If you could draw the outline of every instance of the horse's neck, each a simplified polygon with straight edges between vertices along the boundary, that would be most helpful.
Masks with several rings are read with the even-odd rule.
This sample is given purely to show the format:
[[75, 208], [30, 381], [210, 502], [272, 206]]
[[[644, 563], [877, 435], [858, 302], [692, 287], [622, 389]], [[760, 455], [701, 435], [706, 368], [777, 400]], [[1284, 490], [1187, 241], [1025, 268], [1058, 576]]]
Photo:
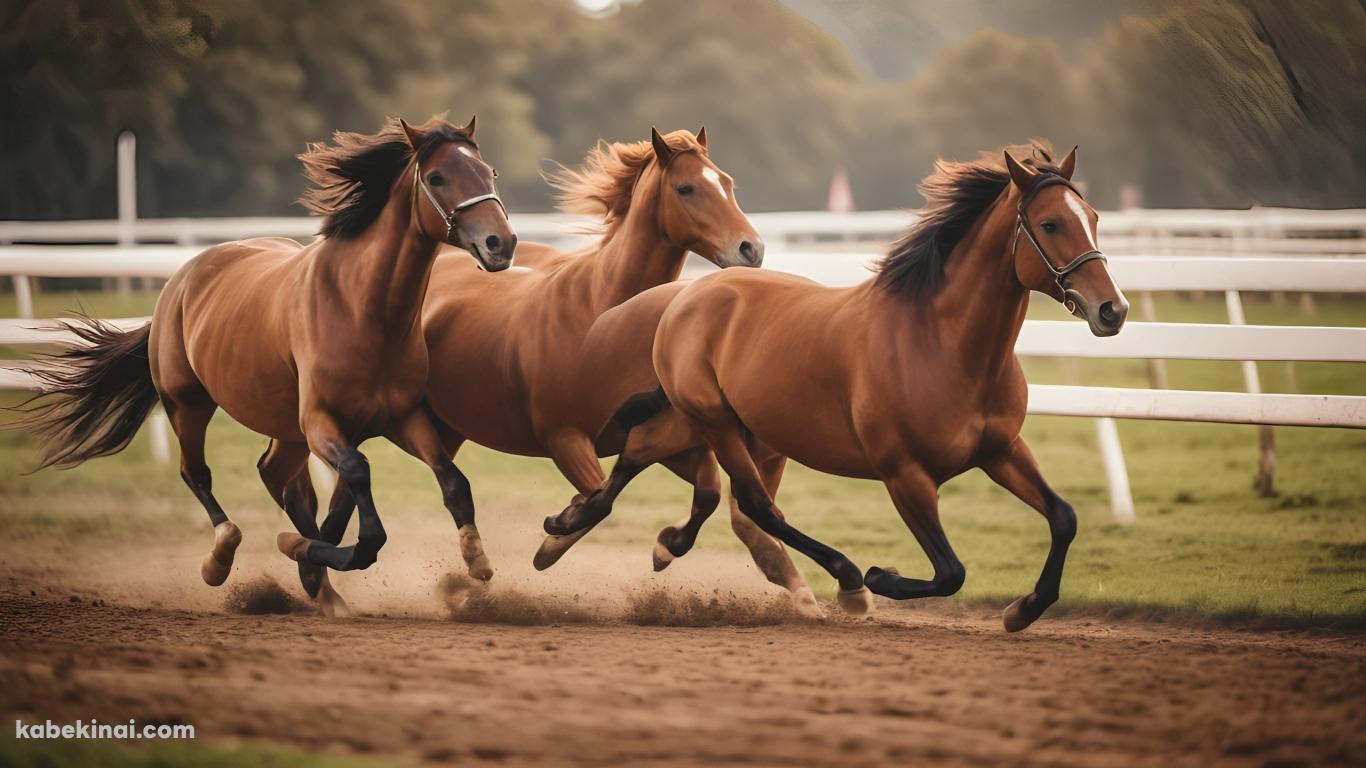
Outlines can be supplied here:
[[389, 202], [370, 226], [355, 238], [329, 243], [326, 266], [333, 272], [331, 278], [341, 291], [337, 300], [349, 308], [354, 319], [363, 326], [381, 330], [386, 336], [405, 332], [415, 327], [420, 314], [434, 259], [440, 244], [420, 234], [411, 225], [413, 200], [403, 180], [410, 177], [409, 173], [400, 174], [391, 191]]
[[1029, 294], [1015, 276], [1011, 242], [1015, 223], [1012, 195], [1007, 191], [979, 218], [946, 259], [944, 283], [930, 304], [942, 351], [967, 369], [981, 374], [990, 374], [1010, 359], [1027, 310]]
[[1011, 242], [1015, 221], [1008, 188], [957, 244], [946, 263], [945, 283], [934, 301], [936, 312], [942, 320], [950, 345], [970, 365], [982, 366], [983, 361], [995, 365], [1009, 359], [1023, 322], [1028, 303], [1028, 292], [1015, 277]]
[[658, 199], [654, 173], [648, 173], [640, 180], [633, 195], [630, 209], [611, 239], [585, 261], [585, 276], [591, 287], [592, 303], [596, 312], [601, 313], [652, 287], [676, 280], [681, 273], [686, 250], [667, 241], [660, 229], [657, 215]]

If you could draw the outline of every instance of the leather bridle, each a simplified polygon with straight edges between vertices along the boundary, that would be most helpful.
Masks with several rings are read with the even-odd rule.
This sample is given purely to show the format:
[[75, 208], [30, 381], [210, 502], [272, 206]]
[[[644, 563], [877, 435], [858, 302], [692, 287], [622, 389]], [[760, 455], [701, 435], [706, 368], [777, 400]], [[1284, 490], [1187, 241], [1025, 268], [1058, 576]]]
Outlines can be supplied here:
[[1081, 194], [1069, 180], [1060, 175], [1042, 175], [1022, 197], [1017, 209], [1017, 226], [1012, 242], [1012, 260], [1015, 256], [1020, 233], [1023, 232], [1040, 257], [1044, 265], [1053, 276], [1057, 286], [1065, 295], [1066, 289], [1063, 285], [1063, 280], [1086, 263], [1093, 260], [1107, 261], [1105, 254], [1099, 250], [1092, 250], [1082, 253], [1060, 268], [1054, 266], [1038, 242], [1030, 228], [1026, 210], [1028, 203], [1037, 195], [1040, 190], [1049, 186], [1062, 185], [1077, 194], [1080, 199]]
[[462, 211], [487, 200], [492, 200], [498, 203], [506, 217], [507, 211], [505, 205], [497, 193], [492, 191], [469, 198], [455, 205], [447, 212], [442, 206], [423, 178], [420, 163], [415, 160], [414, 193], [416, 198], [416, 190], [420, 187], [428, 200], [441, 217], [446, 229], [443, 241], [448, 242], [458, 214]]

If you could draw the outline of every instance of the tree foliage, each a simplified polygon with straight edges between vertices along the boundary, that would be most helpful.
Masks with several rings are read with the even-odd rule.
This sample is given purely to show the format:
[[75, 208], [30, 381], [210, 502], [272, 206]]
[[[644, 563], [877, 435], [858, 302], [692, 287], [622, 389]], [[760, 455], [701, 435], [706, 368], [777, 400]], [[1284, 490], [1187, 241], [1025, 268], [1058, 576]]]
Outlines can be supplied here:
[[[930, 54], [916, 51], [914, 72], [899, 82], [878, 81], [858, 69], [841, 43], [776, 0], [630, 3], [604, 19], [583, 15], [570, 0], [390, 0], [324, 4], [295, 0], [11, 0], [0, 7], [0, 172], [0, 217], [100, 217], [114, 214], [113, 146], [120, 129], [138, 134], [141, 215], [290, 214], [303, 185], [294, 154], [334, 130], [375, 130], [387, 114], [418, 120], [449, 109], [455, 121], [480, 114], [480, 137], [514, 210], [547, 210], [552, 199], [540, 176], [549, 161], [577, 163], [596, 139], [640, 140], [654, 124], [665, 130], [707, 126], [715, 159], [736, 177], [747, 210], [819, 208], [834, 170], [847, 167], [860, 208], [917, 206], [914, 186], [936, 157], [960, 157], [1036, 135], [1082, 146], [1081, 172], [1099, 204], [1114, 205], [1120, 184], [1138, 184], [1153, 206], [1366, 205], [1366, 76], [1366, 11], [1354, 0], [1210, 0], [1133, 3], [1138, 10], [1076, 40], [1027, 37], [983, 27]], [[918, 6], [916, 19], [936, 11]]]

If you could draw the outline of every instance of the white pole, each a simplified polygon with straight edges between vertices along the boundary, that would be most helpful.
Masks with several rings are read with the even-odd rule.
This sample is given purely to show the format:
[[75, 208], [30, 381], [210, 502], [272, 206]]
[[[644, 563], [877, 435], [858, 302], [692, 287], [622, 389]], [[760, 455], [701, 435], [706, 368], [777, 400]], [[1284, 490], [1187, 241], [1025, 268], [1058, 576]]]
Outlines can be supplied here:
[[164, 411], [159, 406], [152, 413], [148, 424], [152, 455], [156, 463], [163, 464], [170, 461], [170, 454], [168, 433], [169, 425]]
[[[1274, 492], [1276, 458], [1274, 434], [1271, 426], [1259, 426], [1259, 462], [1255, 485], [1261, 495], [1270, 497]], [[1246, 325], [1245, 317], [1240, 295], [1237, 290], [1225, 291], [1226, 306], [1231, 325]], [[1262, 390], [1258, 371], [1255, 361], [1246, 360], [1241, 362], [1246, 391], [1251, 394], [1261, 394]]]
[[[116, 158], [118, 213], [118, 245], [126, 247], [133, 245], [137, 239], [135, 230], [137, 213], [136, 198], [136, 138], [130, 131], [124, 131], [118, 137], [116, 145]], [[117, 277], [115, 281], [116, 290], [123, 295], [131, 291], [131, 277]]]
[[12, 278], [19, 317], [25, 319], [30, 319], [34, 318], [30, 277], [15, 274]]
[[1115, 420], [1111, 418], [1101, 418], [1096, 421], [1100, 448], [1109, 490], [1112, 513], [1117, 522], [1124, 524], [1132, 523], [1137, 519], [1125, 462]]

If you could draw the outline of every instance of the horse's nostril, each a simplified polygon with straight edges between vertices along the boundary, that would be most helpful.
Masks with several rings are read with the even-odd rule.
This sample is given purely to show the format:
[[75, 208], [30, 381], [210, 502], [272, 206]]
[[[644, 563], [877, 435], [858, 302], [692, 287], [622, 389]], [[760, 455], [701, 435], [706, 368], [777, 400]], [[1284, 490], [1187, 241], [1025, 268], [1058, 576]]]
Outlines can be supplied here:
[[1120, 315], [1116, 310], [1112, 301], [1105, 301], [1099, 308], [1099, 316], [1106, 325], [1112, 326], [1118, 323], [1120, 319]]
[[743, 241], [740, 245], [739, 250], [742, 257], [749, 261], [753, 261], [756, 257], [756, 247], [749, 241]]
[[502, 242], [497, 235], [489, 235], [486, 239], [485, 243], [488, 250], [495, 253], [499, 250]]

